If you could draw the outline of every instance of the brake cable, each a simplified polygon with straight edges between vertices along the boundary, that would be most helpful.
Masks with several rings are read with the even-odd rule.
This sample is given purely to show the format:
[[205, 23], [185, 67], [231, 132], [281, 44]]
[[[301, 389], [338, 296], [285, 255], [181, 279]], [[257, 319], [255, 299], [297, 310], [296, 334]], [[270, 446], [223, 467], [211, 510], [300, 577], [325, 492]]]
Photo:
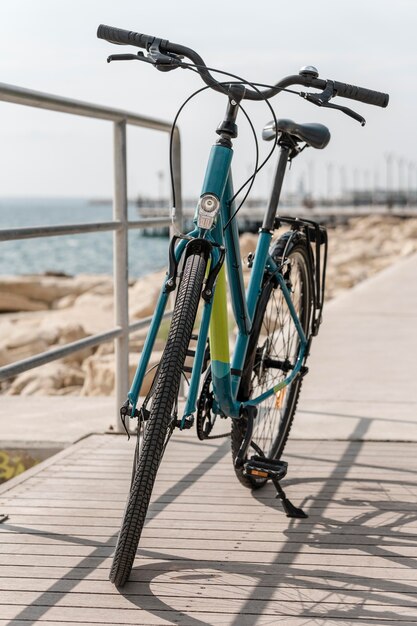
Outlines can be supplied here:
[[[205, 66], [208, 71], [217, 73], [237, 79], [238, 83], [230, 83], [233, 84], [241, 84], [248, 85], [254, 89], [264, 101], [270, 111], [274, 121], [275, 127], [275, 139], [272, 148], [259, 167], [258, 162], [259, 146], [255, 130], [249, 117], [239, 102], [239, 105], [246, 117], [254, 135], [257, 154], [255, 169], [252, 175], [245, 181], [234, 195], [229, 201], [230, 207], [238, 195], [248, 184], [249, 186], [242, 200], [237, 208], [230, 217], [222, 230], [225, 231], [242, 207], [248, 196], [252, 188], [258, 173], [266, 164], [271, 157], [276, 148], [278, 136], [277, 119], [274, 110], [267, 97], [258, 89], [257, 84], [252, 82], [232, 73]], [[194, 64], [184, 63], [183, 67], [195, 68], [198, 72], [201, 67]], [[283, 88], [281, 89], [287, 91], [294, 91]]]
[[[245, 182], [229, 202], [232, 203], [237, 195], [250, 181], [251, 184], [246, 194], [238, 208], [233, 214], [223, 229], [226, 229], [234, 217], [245, 201], [253, 185], [256, 176], [259, 171], [265, 164], [266, 160], [258, 168], [259, 158], [259, 144], [255, 129], [249, 115], [243, 107], [239, 105], [247, 120], [251, 129], [254, 138], [256, 155], [255, 164], [255, 170], [251, 177]], [[185, 106], [196, 96], [207, 89], [213, 88], [209, 86], [205, 86], [191, 94], [183, 103], [177, 112], [171, 127], [169, 153], [169, 164], [173, 203], [173, 211], [175, 211], [176, 203], [175, 186], [173, 168], [173, 141], [174, 133], [178, 118]], [[228, 85], [232, 83], [219, 83], [219, 86]], [[268, 155], [268, 160], [272, 153], [272, 149], [270, 155]]]
[[[252, 188], [257, 175], [271, 157], [277, 145], [275, 140], [271, 150], [259, 167], [259, 145], [255, 129], [250, 117], [239, 102], [239, 106], [247, 119], [253, 134], [255, 143], [256, 153], [255, 169], [253, 173], [243, 184], [229, 201], [230, 206], [241, 191], [248, 185], [249, 185], [244, 197], [237, 208], [227, 222], [223, 229], [226, 230], [241, 208], [246, 200]], [[225, 85], [234, 84], [242, 84], [251, 86], [261, 97], [265, 102], [270, 110], [275, 123], [276, 133], [276, 139], [278, 138], [277, 119], [274, 111], [267, 98], [265, 98], [255, 84], [238, 76], [228, 72], [205, 66], [205, 69], [225, 75], [237, 79], [237, 82], [227, 83], [216, 81], [217, 85], [221, 88], [224, 93], [230, 97], [228, 90], [223, 88]], [[175, 211], [175, 194], [173, 170], [172, 158], [173, 136], [175, 128], [179, 115], [188, 102], [195, 96], [203, 91], [213, 87], [208, 85], [193, 93], [181, 106], [175, 117], [171, 128], [170, 139], [170, 172], [173, 202]], [[199, 74], [202, 66], [186, 63], [182, 63], [179, 67], [185, 69], [189, 69]], [[282, 88], [283, 91], [293, 91]]]

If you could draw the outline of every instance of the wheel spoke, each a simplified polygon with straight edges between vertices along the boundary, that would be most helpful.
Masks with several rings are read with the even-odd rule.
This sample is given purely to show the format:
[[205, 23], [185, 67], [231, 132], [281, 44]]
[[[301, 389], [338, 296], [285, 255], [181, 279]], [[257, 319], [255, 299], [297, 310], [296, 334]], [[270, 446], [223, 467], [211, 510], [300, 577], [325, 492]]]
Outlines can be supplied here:
[[[256, 352], [253, 362], [250, 389], [252, 398], [259, 396], [288, 376], [290, 372], [274, 367], [266, 367], [267, 359], [284, 363], [288, 362], [295, 367], [300, 342], [297, 330], [280, 286], [273, 288], [271, 285], [268, 300], [264, 306]], [[282, 402], [277, 400], [277, 395], [273, 394], [258, 406], [258, 415], [255, 422], [253, 440], [263, 451], [268, 456], [274, 455], [280, 446], [288, 431], [287, 424], [291, 421], [295, 406], [299, 387], [299, 381], [295, 380], [280, 393], [284, 394]], [[308, 272], [306, 255], [299, 251], [294, 251], [289, 255], [290, 263], [288, 277], [291, 283], [291, 296], [293, 305], [306, 333], [309, 314]]]

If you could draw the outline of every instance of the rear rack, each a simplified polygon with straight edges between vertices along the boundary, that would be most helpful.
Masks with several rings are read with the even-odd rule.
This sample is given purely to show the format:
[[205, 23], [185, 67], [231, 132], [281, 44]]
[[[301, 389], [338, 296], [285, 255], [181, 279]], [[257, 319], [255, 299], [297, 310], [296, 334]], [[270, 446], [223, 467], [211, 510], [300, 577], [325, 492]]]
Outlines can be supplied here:
[[292, 230], [301, 232], [305, 235], [308, 245], [307, 247], [310, 261], [314, 271], [313, 272], [314, 279], [313, 284], [313, 305], [312, 336], [318, 335], [320, 325], [322, 320], [322, 312], [324, 301], [325, 282], [327, 262], [328, 244], [328, 237], [326, 227], [312, 220], [304, 218], [296, 218], [288, 216], [280, 216], [275, 218], [274, 227], [277, 230], [283, 223], [291, 225]]

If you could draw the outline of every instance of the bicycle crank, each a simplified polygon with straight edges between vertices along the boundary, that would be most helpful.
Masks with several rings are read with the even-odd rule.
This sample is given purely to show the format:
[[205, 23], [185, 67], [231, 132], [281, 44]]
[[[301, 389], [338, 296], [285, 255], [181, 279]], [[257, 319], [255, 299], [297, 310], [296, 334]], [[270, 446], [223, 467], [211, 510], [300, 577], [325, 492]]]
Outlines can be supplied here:
[[196, 427], [197, 435], [200, 440], [221, 438], [230, 436], [230, 432], [217, 435], [211, 435], [217, 416], [212, 413], [213, 399], [213, 392], [211, 389], [212, 376], [211, 375], [211, 368], [209, 367], [206, 373], [197, 406], [196, 421]]

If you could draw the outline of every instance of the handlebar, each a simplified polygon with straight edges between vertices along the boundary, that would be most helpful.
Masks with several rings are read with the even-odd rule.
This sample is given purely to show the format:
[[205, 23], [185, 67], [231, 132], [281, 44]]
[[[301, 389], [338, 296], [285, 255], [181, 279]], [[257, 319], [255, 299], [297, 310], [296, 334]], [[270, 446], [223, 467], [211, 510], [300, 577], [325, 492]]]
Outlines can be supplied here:
[[129, 31], [122, 29], [101, 24], [98, 28], [97, 33], [97, 37], [105, 40], [111, 43], [125, 45], [131, 45], [147, 49], [153, 42], [156, 38], [148, 35], [137, 33], [133, 31]]
[[389, 95], [384, 93], [348, 84], [335, 81], [334, 86], [336, 93], [335, 95], [359, 101], [368, 104], [382, 107], [383, 108], [387, 107], [389, 100]]
[[[104, 25], [99, 25], [97, 33], [97, 37], [115, 44], [130, 45], [149, 50], [152, 46], [156, 45], [162, 53], [188, 57], [197, 68], [204, 82], [216, 91], [225, 92], [225, 87], [220, 85], [211, 75], [199, 54], [190, 48], [152, 36]], [[259, 92], [249, 88], [246, 89], [243, 98], [251, 100], [261, 100], [268, 99], [279, 93], [281, 89], [294, 85], [300, 85], [324, 90], [330, 82], [312, 75], [299, 74], [289, 76], [281, 80], [273, 87]], [[388, 104], [389, 98], [388, 94], [335, 81], [331, 81], [333, 86], [333, 96], [338, 96], [385, 108]]]

